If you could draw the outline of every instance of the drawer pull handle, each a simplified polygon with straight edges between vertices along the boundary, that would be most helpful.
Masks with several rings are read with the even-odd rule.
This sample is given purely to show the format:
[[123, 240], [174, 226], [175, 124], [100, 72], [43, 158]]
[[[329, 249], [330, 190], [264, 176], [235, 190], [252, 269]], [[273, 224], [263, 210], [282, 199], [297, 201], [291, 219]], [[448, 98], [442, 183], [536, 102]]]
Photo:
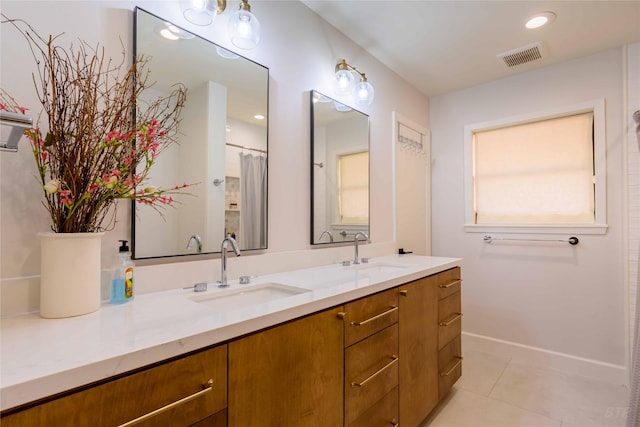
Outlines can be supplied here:
[[403, 290], [405, 289], [401, 290], [400, 289], [399, 294], [403, 296], [407, 296], [408, 294], [408, 290]]
[[391, 424], [392, 427], [399, 427], [399, 423], [394, 419], [392, 419], [389, 424]]
[[213, 380], [209, 379], [205, 385], [203, 385], [203, 390], [197, 392], [164, 406], [118, 426], [119, 427], [125, 427], [132, 426], [139, 423], [147, 420], [157, 415], [172, 409], [176, 407], [194, 399], [204, 394], [213, 390]]
[[443, 284], [439, 285], [439, 288], [445, 289], [453, 286], [462, 282], [463, 281], [459, 279], [447, 284]]
[[456, 313], [452, 318], [445, 322], [442, 322], [438, 324], [441, 326], [449, 326], [453, 323], [460, 319], [462, 317], [462, 313]]
[[366, 324], [377, 319], [389, 314], [398, 310], [398, 308], [396, 305], [392, 305], [391, 308], [381, 313], [363, 321], [359, 322], [351, 322], [350, 324], [353, 326], [361, 326]]
[[456, 363], [446, 372], [440, 373], [440, 376], [448, 376], [462, 363], [463, 357], [459, 356], [456, 356], [457, 360], [458, 359]]
[[391, 356], [392, 360], [384, 366], [364, 380], [359, 383], [353, 382], [352, 381], [351, 386], [357, 387], [361, 387], [378, 375], [386, 369], [388, 368], [398, 361], [398, 356], [394, 355]]

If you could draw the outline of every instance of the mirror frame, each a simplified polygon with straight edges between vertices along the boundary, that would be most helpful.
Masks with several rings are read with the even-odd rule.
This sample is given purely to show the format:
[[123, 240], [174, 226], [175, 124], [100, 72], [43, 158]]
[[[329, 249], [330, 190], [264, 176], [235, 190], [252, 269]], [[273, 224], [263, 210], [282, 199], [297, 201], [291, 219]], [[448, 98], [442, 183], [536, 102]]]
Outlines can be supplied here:
[[370, 155], [371, 151], [370, 138], [370, 117], [369, 115], [340, 102], [316, 90], [309, 91], [310, 107], [310, 199], [310, 245], [315, 246], [352, 244], [354, 240], [349, 240], [322, 242], [316, 242], [314, 230], [315, 222], [315, 203], [314, 199], [315, 193], [315, 186], [314, 169], [315, 163], [314, 159], [315, 139], [315, 126], [316, 120], [315, 116], [314, 97], [317, 95], [327, 99], [337, 105], [341, 105], [349, 111], [357, 112], [367, 119], [367, 151], [369, 154], [369, 163], [367, 181], [368, 179], [368, 191], [369, 195], [367, 208], [368, 216], [368, 222], [366, 226], [366, 232], [371, 240], [371, 204], [370, 200], [371, 194], [370, 186], [371, 182], [371, 159]]
[[[265, 114], [266, 118], [265, 129], [265, 136], [266, 148], [264, 153], [266, 157], [265, 186], [265, 218], [266, 228], [264, 232], [265, 240], [263, 247], [241, 249], [244, 251], [263, 251], [268, 249], [268, 189], [269, 141], [269, 89], [270, 77], [269, 68], [226, 48], [212, 41], [190, 31], [136, 5], [134, 9], [133, 30], [133, 60], [136, 61], [139, 54], [138, 40], [139, 32], [138, 28], [139, 12], [143, 12], [148, 15], [159, 20], [174, 25], [182, 31], [186, 32], [216, 48], [228, 51], [242, 59], [263, 68], [266, 73], [265, 86]], [[131, 236], [130, 236], [132, 255], [132, 259], [139, 260], [146, 260], [179, 257], [197, 257], [221, 253], [216, 243], [213, 247], [217, 250], [204, 251], [199, 253], [195, 252], [142, 256], [136, 255], [136, 225], [137, 221], [136, 212], [136, 201], [132, 199], [131, 218]], [[153, 62], [150, 62], [149, 71], [153, 66]], [[239, 145], [232, 144], [230, 145], [241, 148]], [[245, 149], [255, 151], [251, 148], [245, 147]]]

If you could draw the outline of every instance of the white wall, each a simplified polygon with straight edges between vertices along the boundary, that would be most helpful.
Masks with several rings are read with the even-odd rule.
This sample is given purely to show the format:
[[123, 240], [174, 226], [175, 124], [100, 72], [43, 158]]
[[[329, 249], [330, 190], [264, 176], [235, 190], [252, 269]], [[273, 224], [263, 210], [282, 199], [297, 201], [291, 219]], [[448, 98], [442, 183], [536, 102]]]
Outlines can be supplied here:
[[[269, 68], [269, 249], [257, 255], [230, 259], [230, 278], [243, 274], [257, 274], [340, 261], [352, 257], [352, 247], [312, 249], [309, 244], [309, 89], [332, 93], [332, 78], [336, 62], [343, 58], [367, 73], [368, 80], [376, 87], [376, 101], [365, 112], [371, 117], [371, 236], [373, 244], [364, 246], [361, 251], [367, 257], [395, 250], [393, 239], [392, 110], [398, 111], [416, 122], [424, 122], [428, 115], [428, 100], [395, 74], [297, 1], [252, 1], [252, 11], [258, 16], [262, 26], [262, 39], [257, 49], [244, 55]], [[34, 177], [35, 168], [27, 142], [22, 140], [18, 154], [0, 153], [0, 202], [1, 308], [3, 316], [37, 309], [39, 288], [39, 244], [35, 233], [50, 229], [47, 213], [40, 203], [42, 196]], [[14, 1], [2, 0], [0, 10], [10, 17], [27, 19], [42, 35], [65, 33], [68, 41], [81, 38], [92, 44], [100, 42], [112, 57], [120, 59], [121, 39], [129, 54], [132, 50], [133, 7], [137, 5], [187, 28], [228, 48], [233, 49], [225, 35], [227, 16], [238, 7], [237, 1], [229, 1], [227, 12], [216, 19], [213, 26], [199, 27], [188, 24], [181, 16], [178, 1], [67, 1]], [[37, 116], [39, 108], [30, 77], [34, 64], [23, 39], [8, 24], [2, 24], [0, 36], [2, 59], [0, 66], [1, 85]], [[212, 281], [219, 276], [219, 261], [212, 259], [187, 261], [182, 258], [148, 266], [138, 267], [136, 273], [137, 292], [143, 292], [189, 285], [197, 281]], [[130, 239], [130, 216], [128, 203], [120, 203], [117, 226], [103, 240], [103, 267], [108, 266], [117, 248], [117, 239]]]
[[[433, 176], [433, 255], [464, 257], [463, 329], [468, 335], [496, 342], [504, 341], [544, 353], [565, 356], [576, 361], [588, 361], [623, 372], [626, 364], [626, 340], [624, 252], [625, 231], [624, 212], [624, 155], [623, 104], [625, 96], [623, 81], [623, 49], [616, 49], [430, 99], [432, 131]], [[607, 211], [609, 228], [605, 235], [578, 235], [581, 243], [575, 247], [564, 244], [535, 245], [527, 244], [485, 244], [480, 233], [464, 233], [463, 144], [463, 129], [465, 125], [558, 107], [598, 98], [606, 98], [607, 180]]]

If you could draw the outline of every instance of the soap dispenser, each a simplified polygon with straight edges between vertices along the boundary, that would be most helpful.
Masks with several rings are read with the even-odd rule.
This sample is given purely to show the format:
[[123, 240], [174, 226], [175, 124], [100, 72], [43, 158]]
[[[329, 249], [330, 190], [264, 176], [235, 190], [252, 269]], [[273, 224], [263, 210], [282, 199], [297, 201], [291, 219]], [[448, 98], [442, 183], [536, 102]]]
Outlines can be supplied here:
[[111, 290], [111, 298], [110, 302], [113, 304], [119, 304], [127, 302], [134, 298], [134, 265], [131, 259], [131, 253], [127, 244], [127, 240], [119, 240], [120, 244], [118, 255], [116, 259], [115, 266], [113, 274]]

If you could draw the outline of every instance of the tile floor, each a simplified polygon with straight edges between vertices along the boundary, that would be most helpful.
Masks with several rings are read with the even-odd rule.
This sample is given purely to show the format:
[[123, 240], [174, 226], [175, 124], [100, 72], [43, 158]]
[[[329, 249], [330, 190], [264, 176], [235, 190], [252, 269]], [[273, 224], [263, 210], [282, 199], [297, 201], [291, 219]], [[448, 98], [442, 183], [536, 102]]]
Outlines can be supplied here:
[[445, 399], [421, 427], [625, 427], [629, 392], [627, 387], [604, 383], [581, 377], [547, 369], [523, 365], [509, 358], [473, 351], [464, 351], [463, 375]]

